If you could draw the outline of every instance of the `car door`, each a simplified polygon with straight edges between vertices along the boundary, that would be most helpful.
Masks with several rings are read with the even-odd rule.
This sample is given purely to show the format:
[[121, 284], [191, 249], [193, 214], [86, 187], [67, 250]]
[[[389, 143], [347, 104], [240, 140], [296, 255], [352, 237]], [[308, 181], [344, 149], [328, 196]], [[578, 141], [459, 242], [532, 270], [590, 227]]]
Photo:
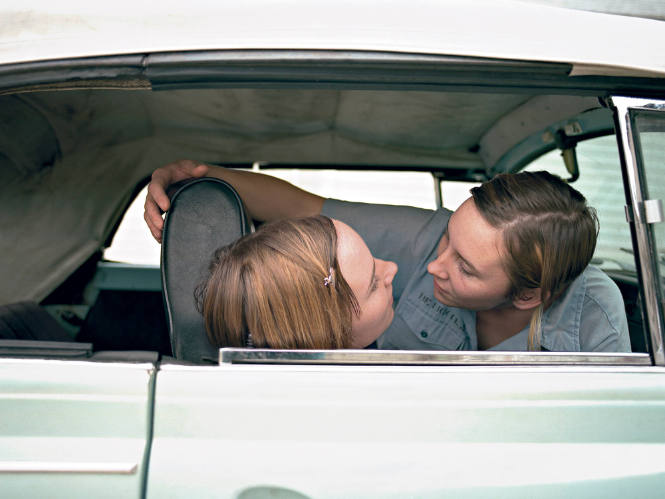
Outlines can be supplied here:
[[[215, 367], [165, 366], [159, 373], [156, 394], [155, 429], [146, 497], [310, 498], [369, 497], [579, 497], [591, 494], [597, 497], [659, 497], [665, 482], [665, 464], [659, 457], [665, 449], [662, 427], [665, 422], [665, 370], [651, 366], [647, 354], [612, 354], [601, 356], [468, 353], [362, 352], [299, 353], [279, 359], [277, 351], [244, 352]], [[379, 361], [390, 365], [368, 365]]]
[[85, 360], [68, 360], [13, 358], [0, 358], [0, 496], [8, 498], [83, 497], [109, 497], [138, 498], [143, 496], [151, 425], [151, 399], [154, 382], [154, 365], [150, 363], [93, 362]]

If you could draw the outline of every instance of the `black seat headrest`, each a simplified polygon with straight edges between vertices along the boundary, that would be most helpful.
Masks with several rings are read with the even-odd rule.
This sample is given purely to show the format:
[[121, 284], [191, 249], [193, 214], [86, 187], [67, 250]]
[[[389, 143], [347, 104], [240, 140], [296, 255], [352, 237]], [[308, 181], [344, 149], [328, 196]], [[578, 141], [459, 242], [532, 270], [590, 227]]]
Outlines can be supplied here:
[[171, 206], [165, 218], [162, 240], [161, 261], [161, 273], [163, 294], [173, 356], [178, 359], [197, 363], [218, 361], [218, 349], [211, 345], [206, 334], [203, 318], [196, 308], [195, 289], [207, 277], [209, 264], [216, 249], [232, 242], [251, 231], [251, 224], [240, 198], [231, 185], [219, 179], [206, 177], [175, 184], [169, 190]]

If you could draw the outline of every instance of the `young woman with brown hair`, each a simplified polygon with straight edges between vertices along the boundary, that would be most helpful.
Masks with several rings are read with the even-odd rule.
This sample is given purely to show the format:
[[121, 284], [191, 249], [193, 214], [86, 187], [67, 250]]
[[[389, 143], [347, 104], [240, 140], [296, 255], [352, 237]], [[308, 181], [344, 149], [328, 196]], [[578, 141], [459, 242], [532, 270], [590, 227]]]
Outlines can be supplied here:
[[[528, 323], [527, 346], [529, 350], [540, 350], [543, 321], [548, 322], [545, 313], [566, 291], [574, 280], [585, 271], [593, 255], [597, 239], [598, 223], [594, 210], [586, 205], [585, 198], [561, 179], [546, 172], [524, 173], [514, 175], [504, 174], [470, 190], [472, 195], [450, 218], [447, 231], [440, 240], [436, 258], [427, 266], [434, 279], [434, 295], [441, 303], [477, 311], [475, 328], [479, 348], [490, 347], [514, 336], [515, 332], [525, 330]], [[450, 252], [458, 259], [459, 275], [445, 265]], [[486, 243], [481, 259], [469, 243]], [[602, 279], [603, 273], [591, 267], [588, 277]], [[460, 255], [478, 262], [481, 269], [470, 270], [471, 263]], [[482, 278], [488, 274], [499, 278], [488, 283]], [[587, 306], [587, 315], [595, 308], [590, 302]], [[496, 273], [486, 270], [493, 264]], [[555, 327], [564, 328], [558, 319]], [[547, 335], [561, 334], [550, 330]], [[481, 297], [487, 301], [483, 303], [478, 301]]]
[[387, 349], [603, 351], [631, 351], [623, 300], [617, 286], [600, 270], [588, 264], [595, 247], [597, 223], [583, 196], [559, 178], [543, 172], [499, 176], [474, 189], [471, 197], [453, 213], [445, 209], [433, 211], [407, 207], [355, 203], [322, 198], [278, 179], [254, 173], [209, 166], [181, 160], [154, 171], [145, 208], [145, 218], [152, 233], [159, 241], [162, 227], [161, 209], [167, 211], [169, 204], [164, 189], [172, 182], [206, 174], [226, 180], [236, 188], [254, 219], [266, 220], [322, 214], [350, 224], [377, 257], [396, 262], [401, 271], [393, 279], [394, 318], [377, 340], [377, 347]]

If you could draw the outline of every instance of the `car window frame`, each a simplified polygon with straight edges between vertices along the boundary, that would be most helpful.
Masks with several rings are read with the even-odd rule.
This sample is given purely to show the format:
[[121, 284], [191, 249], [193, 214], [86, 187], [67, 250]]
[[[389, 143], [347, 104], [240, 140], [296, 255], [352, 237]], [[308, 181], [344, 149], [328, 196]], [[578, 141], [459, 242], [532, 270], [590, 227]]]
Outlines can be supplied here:
[[665, 102], [657, 99], [640, 99], [618, 96], [613, 96], [607, 101], [613, 109], [622, 169], [624, 177], [624, 186], [630, 204], [626, 206], [626, 215], [630, 225], [633, 238], [640, 288], [643, 293], [642, 307], [646, 326], [649, 332], [652, 360], [656, 366], [665, 366], [665, 344], [663, 337], [665, 330], [665, 322], [661, 305], [663, 299], [659, 279], [659, 268], [654, 243], [653, 228], [645, 215], [645, 203], [647, 199], [647, 186], [643, 160], [639, 143], [639, 134], [634, 122], [635, 113], [662, 113]]
[[[363, 82], [373, 88], [408, 86], [412, 88], [429, 88], [433, 85], [454, 89], [476, 88], [488, 78], [485, 60], [469, 58], [454, 58], [455, 66], [450, 69], [451, 57], [427, 57], [402, 54], [382, 59], [382, 66], [395, 60], [400, 67], [409, 66], [409, 71], [400, 73], [400, 77], [392, 77], [388, 86], [383, 69], [363, 72]], [[142, 80], [141, 88], [168, 89], [215, 86], [237, 82], [228, 70], [229, 53], [222, 51], [204, 51], [185, 54], [151, 54], [141, 59], [143, 64], [138, 79]], [[515, 77], [509, 70], [519, 70], [520, 89], [536, 92], [555, 87], [573, 94], [593, 92], [598, 93], [598, 82], [570, 79], [567, 71], [561, 71], [567, 65], [526, 63], [517, 61], [500, 61], [493, 65], [506, 69], [506, 76], [497, 80], [495, 88], [515, 88]], [[48, 60], [24, 65], [4, 65], [6, 72], [3, 78], [3, 86], [9, 93], [39, 89], [46, 83], [55, 83], [52, 76], [45, 79], [44, 74], [45, 69], [60, 70], [71, 65], [71, 59]], [[290, 73], [294, 68], [285, 64], [284, 51], [237, 51], [233, 53], [242, 64], [259, 61], [266, 64], [266, 71], [256, 76], [253, 82], [275, 81], [276, 76]], [[348, 88], [348, 81], [341, 82], [333, 78], [340, 69], [340, 60], [330, 61], [324, 65], [329, 78], [322, 82], [319, 68], [315, 75], [306, 71], [311, 69], [302, 55], [308, 55], [320, 60], [319, 51], [304, 51], [298, 54], [298, 60], [307, 76], [306, 85], [313, 87]], [[122, 71], [134, 60], [133, 56], [120, 57], [93, 57], [82, 60], [79, 69], [93, 70], [80, 84], [80, 88], [88, 85], [92, 88], [99, 85], [91, 79], [99, 70], [101, 61], [111, 62], [114, 69], [110, 78], [120, 78]], [[636, 92], [662, 91], [663, 84], [653, 80], [629, 78], [608, 77], [603, 79], [602, 88], [606, 91], [618, 88], [625, 89], [628, 84]], [[448, 70], [426, 85], [418, 82], [418, 77], [430, 69], [440, 69], [445, 66]], [[375, 55], [357, 51], [348, 51], [354, 56], [350, 69], [357, 69], [358, 62], [375, 61]], [[526, 84], [526, 74], [535, 69], [543, 70], [548, 78], [535, 84], [532, 79]], [[65, 76], [54, 85], [59, 89], [71, 89], [72, 72], [64, 72]], [[452, 74], [473, 77], [456, 80], [456, 84], [451, 85], [449, 78]], [[209, 74], [210, 64], [221, 69], [213, 75]], [[423, 64], [422, 71], [413, 71], [413, 63]], [[348, 53], [342, 50], [336, 57], [343, 58]], [[662, 352], [662, 332], [659, 348]], [[659, 359], [659, 365], [665, 363], [665, 359]], [[658, 327], [662, 330], [662, 316]], [[184, 75], [192, 76], [183, 80]], [[200, 57], [191, 57], [197, 53]]]

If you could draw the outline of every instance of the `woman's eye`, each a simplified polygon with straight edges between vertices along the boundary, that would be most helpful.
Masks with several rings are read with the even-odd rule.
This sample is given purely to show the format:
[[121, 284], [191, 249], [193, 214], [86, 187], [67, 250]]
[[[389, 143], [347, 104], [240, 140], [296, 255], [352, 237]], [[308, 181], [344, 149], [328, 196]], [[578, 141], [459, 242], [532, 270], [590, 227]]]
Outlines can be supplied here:
[[460, 272], [461, 273], [466, 276], [471, 276], [472, 274], [470, 271], [465, 268], [464, 263], [460, 260], [458, 260], [458, 268]]

